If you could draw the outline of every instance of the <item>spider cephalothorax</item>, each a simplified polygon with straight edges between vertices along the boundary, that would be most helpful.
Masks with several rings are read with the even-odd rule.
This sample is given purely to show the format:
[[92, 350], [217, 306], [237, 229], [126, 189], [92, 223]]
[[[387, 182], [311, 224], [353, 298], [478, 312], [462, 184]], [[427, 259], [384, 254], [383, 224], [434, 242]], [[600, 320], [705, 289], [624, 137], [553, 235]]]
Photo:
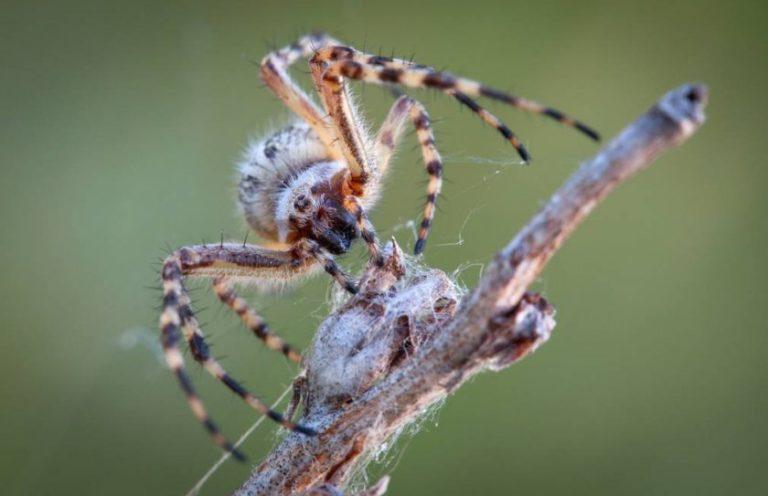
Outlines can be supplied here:
[[[239, 315], [246, 326], [270, 348], [277, 350], [296, 363], [302, 356], [269, 329], [261, 317], [234, 291], [234, 282], [274, 283], [296, 279], [322, 268], [350, 292], [356, 292], [356, 283], [339, 269], [332, 256], [347, 252], [355, 238], [362, 237], [374, 261], [381, 263], [378, 245], [366, 212], [375, 205], [393, 153], [409, 120], [415, 129], [428, 178], [426, 203], [413, 252], [422, 253], [428, 237], [442, 183], [442, 159], [436, 147], [429, 116], [422, 104], [406, 95], [397, 98], [376, 136], [369, 135], [349, 97], [346, 79], [416, 88], [432, 88], [453, 97], [498, 131], [515, 148], [522, 159], [528, 162], [529, 154], [511, 129], [474, 100], [481, 96], [556, 120], [598, 140], [597, 134], [586, 125], [551, 108], [451, 74], [403, 60], [365, 54], [322, 34], [315, 34], [267, 55], [261, 62], [260, 77], [299, 119], [265, 139], [249, 145], [239, 166], [239, 204], [249, 225], [263, 238], [263, 245], [228, 243], [180, 248], [168, 257], [162, 266], [163, 310], [160, 321], [166, 361], [178, 379], [192, 410], [219, 446], [239, 458], [241, 454], [224, 438], [207, 414], [186, 373], [179, 343], [184, 338], [194, 359], [253, 408], [292, 430], [314, 436], [312, 427], [296, 424], [273, 410], [231, 378], [210, 353], [184, 287], [184, 277], [204, 277], [212, 279], [217, 297]], [[301, 59], [308, 60], [314, 84], [322, 102], [322, 109], [288, 77], [288, 68]]]

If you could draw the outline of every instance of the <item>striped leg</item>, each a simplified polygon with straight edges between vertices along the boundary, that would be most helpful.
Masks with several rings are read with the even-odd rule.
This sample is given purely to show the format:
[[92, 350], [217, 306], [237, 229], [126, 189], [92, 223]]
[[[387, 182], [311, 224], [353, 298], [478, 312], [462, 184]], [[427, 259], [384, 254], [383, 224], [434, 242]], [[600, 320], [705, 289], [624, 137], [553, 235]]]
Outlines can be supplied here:
[[[209, 349], [199, 325], [189, 305], [185, 303], [182, 312], [182, 331], [189, 345], [193, 358], [202, 365], [204, 369], [239, 396], [250, 406], [259, 413], [267, 416], [287, 429], [309, 435], [316, 435], [316, 431], [303, 425], [296, 424], [285, 419], [281, 414], [270, 409], [264, 402], [248, 391], [237, 381], [230, 376], [217, 360], [210, 355]], [[187, 299], [186, 293], [182, 298]]]
[[[406, 76], [404, 81], [393, 81], [410, 87], [425, 87], [434, 88], [446, 92], [452, 88], [461, 93], [474, 97], [486, 97], [525, 111], [546, 116], [568, 126], [576, 129], [595, 141], [599, 141], [600, 137], [598, 133], [580, 121], [570, 117], [555, 109], [534, 101], [513, 95], [503, 91], [489, 87], [479, 82], [462, 77], [458, 77], [446, 72], [437, 71], [432, 68], [400, 59], [371, 55], [354, 50], [350, 59], [356, 62], [385, 69], [410, 72], [412, 76]], [[380, 82], [391, 82], [385, 80], [396, 75], [391, 73], [383, 78], [379, 77]], [[421, 77], [421, 83], [417, 82]], [[416, 82], [411, 81], [416, 78]]]
[[214, 292], [220, 300], [239, 316], [247, 328], [252, 331], [254, 335], [263, 341], [267, 348], [281, 352], [284, 355], [290, 360], [296, 363], [300, 363], [301, 359], [301, 354], [280, 337], [270, 330], [264, 319], [253, 310], [242, 297], [238, 296], [231, 281], [225, 277], [219, 277], [214, 280], [213, 284]]
[[310, 61], [310, 67], [313, 80], [334, 128], [338, 138], [337, 142], [341, 149], [350, 170], [351, 180], [351, 187], [357, 196], [362, 196], [365, 184], [371, 180], [372, 174], [376, 174], [375, 164], [368, 155], [369, 145], [361, 131], [363, 127], [349, 96], [343, 78], [339, 75], [327, 75], [326, 61], [318, 57], [320, 50]]
[[383, 258], [380, 252], [376, 238], [375, 230], [359, 200], [353, 196], [347, 197], [352, 204], [348, 210], [355, 213], [357, 226], [362, 238], [366, 244], [372, 260], [379, 266], [383, 266]]
[[323, 265], [325, 271], [346, 291], [351, 294], [356, 294], [359, 289], [357, 284], [349, 275], [342, 271], [336, 263], [332, 256], [321, 251], [314, 255]]
[[456, 98], [462, 104], [468, 106], [486, 122], [492, 125], [508, 140], [513, 144], [525, 161], [529, 158], [524, 150], [520, 148], [518, 139], [492, 115], [473, 101], [471, 97], [487, 97], [526, 111], [546, 116], [576, 129], [595, 140], [599, 140], [599, 135], [583, 123], [547, 106], [488, 87], [478, 82], [401, 60], [365, 54], [348, 47], [338, 46], [328, 46], [318, 51], [314, 58], [323, 61], [327, 64], [326, 79], [331, 80], [341, 77], [346, 77], [372, 83], [383, 84], [400, 84], [407, 87], [436, 89]]
[[272, 91], [279, 98], [296, 114], [309, 124], [329, 150], [338, 158], [342, 156], [341, 151], [336, 143], [335, 136], [324, 114], [300, 87], [294, 83], [288, 73], [290, 66], [300, 60], [307, 60], [317, 49], [327, 46], [340, 44], [326, 34], [319, 33], [302, 37], [296, 43], [270, 53], [263, 58], [260, 65], [260, 75], [262, 80]]
[[165, 263], [162, 274], [164, 295], [163, 300], [164, 309], [160, 321], [162, 336], [162, 343], [166, 361], [176, 377], [185, 395], [190, 408], [198, 420], [210, 434], [215, 444], [225, 451], [231, 453], [237, 460], [245, 461], [244, 455], [235, 448], [233, 444], [222, 435], [216, 424], [212, 421], [195, 390], [185, 369], [183, 357], [179, 347], [181, 319], [181, 308], [178, 299], [178, 295], [183, 293], [181, 282], [181, 271], [177, 263]]
[[376, 148], [381, 154], [382, 169], [387, 167], [387, 163], [393, 152], [402, 133], [405, 120], [409, 117], [412, 122], [422, 151], [422, 155], [426, 170], [429, 176], [426, 201], [416, 243], [414, 249], [416, 255], [423, 252], [434, 216], [437, 198], [440, 193], [442, 185], [442, 172], [443, 168], [441, 156], [437, 150], [429, 116], [424, 106], [419, 102], [407, 96], [401, 96], [394, 104], [390, 112], [377, 136]]
[[395, 102], [390, 109], [375, 138], [375, 151], [377, 158], [380, 171], [383, 176], [387, 173], [391, 159], [396, 149], [410, 115], [410, 111], [412, 104], [412, 99], [405, 96], [400, 96]]
[[359, 289], [357, 283], [348, 275], [342, 271], [331, 255], [327, 253], [315, 242], [307, 238], [303, 238], [298, 244], [294, 251], [297, 260], [308, 258], [312, 258], [321, 264], [326, 272], [344, 289], [351, 294], [356, 294]]
[[179, 250], [165, 260], [161, 274], [163, 289], [163, 310], [160, 320], [163, 347], [167, 364], [176, 376], [194, 414], [210, 434], [217, 445], [242, 460], [243, 456], [221, 433], [216, 425], [210, 418], [194, 388], [184, 367], [184, 362], [179, 343], [182, 332], [189, 345], [194, 359], [202, 364], [205, 369], [242, 398], [253, 408], [290, 429], [310, 435], [315, 434], [312, 429], [286, 421], [280, 414], [271, 410], [228, 375], [218, 362], [213, 359], [189, 304], [189, 299], [182, 282], [185, 276], [208, 276], [253, 277], [282, 279], [309, 271], [317, 263], [314, 259], [296, 260], [288, 253], [263, 249], [259, 247], [223, 244], [214, 247], [196, 246]]
[[493, 114], [465, 94], [455, 90], [449, 90], [448, 94], [455, 97], [458, 101], [467, 107], [478, 116], [487, 124], [491, 126], [499, 132], [515, 149], [522, 160], [526, 163], [530, 162], [530, 155], [517, 136], [501, 121]]

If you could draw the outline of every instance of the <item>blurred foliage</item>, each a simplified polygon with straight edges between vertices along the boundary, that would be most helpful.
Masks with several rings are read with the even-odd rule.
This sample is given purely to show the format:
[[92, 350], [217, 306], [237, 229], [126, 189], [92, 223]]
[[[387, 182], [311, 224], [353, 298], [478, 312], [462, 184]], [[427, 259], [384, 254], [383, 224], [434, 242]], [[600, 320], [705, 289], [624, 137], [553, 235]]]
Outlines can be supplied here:
[[[486, 374], [461, 390], [416, 436], [403, 440], [370, 474], [393, 473], [391, 494], [766, 494], [768, 338], [761, 309], [767, 306], [765, 247], [768, 240], [765, 154], [759, 121], [765, 118], [768, 47], [765, 2], [665, 1], [505, 2], [101, 2], [4, 2], [1, 26], [0, 128], [0, 314], [3, 318], [0, 364], [1, 476], [3, 494], [183, 494], [219, 455], [188, 410], [176, 385], [156, 356], [156, 263], [170, 248], [225, 236], [240, 239], [246, 231], [234, 208], [233, 162], [249, 136], [283, 123], [288, 112], [260, 85], [255, 64], [271, 46], [290, 43], [307, 30], [323, 29], [356, 46], [409, 57], [550, 103], [612, 135], [669, 89], [691, 79], [711, 85], [709, 120], [698, 136], [612, 196], [567, 243], [536, 285], [557, 307], [559, 324], [552, 341], [531, 358], [500, 374]], [[447, 97], [421, 92], [437, 124], [438, 141], [447, 160], [445, 194], [426, 261], [449, 272], [462, 266], [461, 279], [471, 287], [483, 266], [595, 146], [577, 133], [544, 120], [492, 105], [524, 140], [536, 160], [531, 167], [518, 167], [513, 149]], [[194, 293], [216, 350], [236, 375], [267, 399], [276, 398], [291, 380], [295, 368], [254, 341], [202, 286]], [[418, 216], [425, 178], [412, 135], [398, 158], [374, 220], [383, 237], [395, 235], [403, 245], [412, 246], [412, 233], [401, 225]], [[322, 276], [286, 294], [255, 297], [273, 327], [299, 345], [306, 345], [324, 312], [329, 280]], [[248, 408], [197, 369], [193, 375], [212, 412], [229, 436], [236, 437], [256, 418]], [[227, 463], [211, 480], [202, 494], [225, 494], [245, 478], [250, 466]], [[381, 120], [391, 97], [379, 88], [356, 85], [372, 123]], [[244, 445], [255, 463], [277, 442], [274, 427], [265, 424]], [[359, 247], [342, 263], [358, 268], [365, 255]]]

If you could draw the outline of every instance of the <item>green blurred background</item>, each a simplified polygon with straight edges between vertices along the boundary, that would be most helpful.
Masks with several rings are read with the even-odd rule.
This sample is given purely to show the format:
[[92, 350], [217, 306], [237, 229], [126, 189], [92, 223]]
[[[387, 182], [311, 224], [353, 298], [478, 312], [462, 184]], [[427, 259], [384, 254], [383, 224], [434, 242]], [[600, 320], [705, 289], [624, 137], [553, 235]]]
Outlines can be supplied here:
[[[768, 10], [763, 2], [305, 2], [77, 2], [4, 2], [0, 27], [0, 264], [0, 411], [0, 491], [4, 494], [184, 494], [220, 455], [190, 413], [172, 377], [158, 359], [156, 263], [170, 248], [225, 236], [241, 240], [246, 230], [235, 209], [233, 163], [248, 137], [283, 123], [288, 113], [259, 83], [255, 64], [271, 46], [291, 43], [302, 33], [321, 28], [354, 45], [408, 57], [541, 100], [576, 115], [610, 137], [672, 87], [696, 79], [711, 85], [710, 119], [698, 135], [610, 197], [562, 249], [536, 285], [558, 308], [558, 327], [552, 341], [533, 356], [503, 373], [483, 375], [462, 389], [443, 409], [371, 469], [371, 477], [392, 473], [391, 494], [767, 494], [768, 426], [765, 246], [768, 241], [764, 128], [767, 111]], [[448, 181], [426, 262], [450, 272], [460, 267], [463, 283], [473, 286], [483, 263], [516, 232], [578, 164], [597, 149], [588, 139], [548, 121], [492, 105], [531, 149], [536, 164], [521, 168], [511, 147], [448, 97], [419, 92], [436, 120]], [[268, 399], [275, 399], [290, 382], [296, 369], [252, 339], [201, 285], [195, 295], [217, 353], [234, 374]], [[414, 243], [407, 221], [418, 218], [425, 177], [411, 135], [398, 158], [374, 220], [383, 236], [395, 235], [404, 246]], [[328, 278], [319, 277], [282, 296], [255, 296], [273, 326], [295, 343], [305, 346], [326, 309]], [[235, 438], [257, 417], [198, 368], [192, 373], [211, 411], [228, 435]], [[243, 481], [251, 467], [229, 462], [206, 485], [202, 494], [226, 494]], [[255, 463], [278, 441], [273, 425], [264, 425], [244, 444]], [[391, 97], [380, 88], [366, 87], [361, 96], [372, 122], [382, 119]], [[359, 247], [342, 261], [350, 269], [359, 269], [365, 254]]]

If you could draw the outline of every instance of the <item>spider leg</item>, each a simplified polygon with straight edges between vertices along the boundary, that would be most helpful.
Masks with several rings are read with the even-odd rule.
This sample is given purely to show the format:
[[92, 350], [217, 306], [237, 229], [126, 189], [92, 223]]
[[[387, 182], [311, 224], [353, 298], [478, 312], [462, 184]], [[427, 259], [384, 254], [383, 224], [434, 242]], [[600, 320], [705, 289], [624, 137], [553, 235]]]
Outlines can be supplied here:
[[190, 408], [198, 420], [210, 434], [215, 444], [225, 451], [231, 453], [237, 460], [245, 461], [245, 456], [227, 439], [221, 433], [218, 427], [211, 419], [198, 396], [189, 376], [185, 369], [183, 357], [179, 347], [181, 318], [178, 296], [183, 290], [181, 286], [181, 274], [177, 265], [169, 265], [163, 267], [164, 293], [163, 302], [164, 310], [161, 316], [160, 323], [162, 335], [162, 343], [166, 361], [176, 377], [185, 395]]
[[405, 121], [410, 119], [415, 129], [422, 152], [422, 156], [429, 179], [427, 186], [427, 195], [414, 252], [417, 255], [423, 252], [434, 216], [437, 198], [441, 190], [443, 165], [441, 157], [436, 147], [430, 119], [425, 107], [419, 102], [407, 96], [401, 96], [393, 105], [377, 136], [375, 147], [379, 155], [380, 167], [385, 170], [401, 136]]
[[301, 359], [301, 353], [285, 342], [282, 338], [271, 331], [262, 317], [248, 305], [246, 301], [236, 293], [233, 283], [225, 277], [219, 277], [214, 279], [213, 284], [214, 291], [219, 300], [226, 305], [240, 317], [246, 327], [253, 332], [254, 335], [263, 341], [267, 348], [280, 352], [290, 360], [296, 363], [300, 363]]
[[481, 106], [475, 101], [462, 92], [455, 90], [448, 90], [447, 94], [453, 96], [461, 103], [470, 109], [474, 113], [480, 117], [485, 123], [491, 126], [499, 132], [515, 149], [522, 160], [526, 163], [530, 162], [530, 155], [517, 136], [501, 121], [493, 114]]
[[351, 102], [344, 80], [340, 75], [332, 76], [327, 75], [326, 62], [319, 54], [324, 50], [320, 49], [309, 61], [312, 77], [325, 108], [330, 118], [336, 134], [338, 138], [337, 142], [349, 167], [351, 176], [351, 187], [355, 195], [363, 196], [364, 186], [375, 178], [377, 170], [368, 153], [369, 145], [366, 141], [361, 131], [362, 125], [356, 111]]
[[484, 97], [504, 103], [516, 108], [533, 113], [542, 115], [574, 128], [595, 141], [600, 141], [599, 133], [580, 121], [570, 117], [555, 109], [535, 101], [513, 95], [507, 92], [489, 87], [479, 82], [441, 71], [437, 71], [427, 66], [416, 64], [406, 60], [371, 55], [354, 50], [353, 59], [358, 62], [393, 70], [407, 70], [413, 73], [417, 80], [421, 71], [422, 84], [410, 84], [403, 82], [404, 86], [421, 87], [430, 87], [445, 91], [449, 89], [452, 84], [458, 92], [475, 97]]
[[378, 160], [378, 165], [383, 175], [387, 172], [392, 158], [403, 133], [406, 123], [409, 119], [412, 99], [404, 95], [399, 95], [390, 109], [375, 138], [374, 150]]
[[368, 217], [363, 207], [355, 196], [348, 197], [351, 204], [349, 210], [355, 214], [358, 229], [364, 242], [365, 242], [372, 259], [380, 267], [384, 262], [377, 243], [375, 229]]
[[336, 139], [322, 111], [297, 84], [293, 81], [288, 73], [290, 66], [300, 60], [309, 58], [316, 50], [326, 46], [340, 44], [335, 40], [322, 32], [302, 37], [295, 43], [270, 53], [263, 58], [260, 64], [260, 78], [283, 103], [298, 116], [308, 123], [328, 149], [337, 158], [342, 156], [338, 147], [335, 143]]
[[207, 430], [217, 445], [240, 460], [245, 458], [222, 434], [208, 414], [195, 390], [185, 369], [183, 357], [179, 345], [182, 333], [189, 343], [194, 359], [202, 364], [205, 369], [246, 401], [251, 407], [290, 429], [311, 435], [315, 433], [312, 429], [286, 421], [280, 414], [270, 409], [233, 379], [225, 371], [210, 355], [202, 333], [189, 304], [189, 298], [183, 284], [184, 276], [218, 277], [223, 276], [281, 279], [285, 280], [309, 271], [317, 265], [317, 260], [310, 258], [298, 260], [291, 253], [238, 244], [223, 244], [212, 246], [197, 246], [179, 249], [167, 258], [163, 264], [161, 275], [163, 290], [163, 310], [160, 320], [163, 347], [166, 361], [176, 377], [194, 414]]
[[294, 251], [296, 260], [301, 260], [305, 258], [312, 258], [321, 264], [326, 272], [344, 289], [351, 294], [356, 294], [359, 288], [356, 282], [338, 266], [332, 255], [323, 250], [318, 243], [307, 238], [303, 238], [297, 245]]
[[377, 84], [399, 84], [407, 87], [436, 89], [456, 98], [463, 105], [468, 106], [486, 122], [492, 125], [514, 145], [523, 159], [527, 160], [527, 154], [515, 145], [520, 142], [505, 125], [502, 129], [499, 121], [469, 97], [487, 97], [526, 111], [546, 116], [576, 129], [595, 140], [599, 140], [599, 135], [583, 123], [545, 105], [486, 86], [476, 81], [460, 77], [425, 66], [411, 63], [407, 61], [366, 54], [345, 46], [329, 46], [319, 50], [314, 58], [325, 62], [327, 67], [325, 79], [332, 80], [344, 77]]
[[[189, 345], [194, 359], [203, 366], [203, 368], [241, 398], [258, 413], [267, 416], [287, 429], [309, 435], [315, 435], [316, 431], [305, 426], [288, 421], [279, 413], [270, 409], [268, 405], [247, 390], [227, 372], [219, 362], [210, 355], [209, 348], [201, 329], [189, 305], [185, 303], [182, 312], [182, 331]], [[187, 299], [186, 294], [182, 298]]]

